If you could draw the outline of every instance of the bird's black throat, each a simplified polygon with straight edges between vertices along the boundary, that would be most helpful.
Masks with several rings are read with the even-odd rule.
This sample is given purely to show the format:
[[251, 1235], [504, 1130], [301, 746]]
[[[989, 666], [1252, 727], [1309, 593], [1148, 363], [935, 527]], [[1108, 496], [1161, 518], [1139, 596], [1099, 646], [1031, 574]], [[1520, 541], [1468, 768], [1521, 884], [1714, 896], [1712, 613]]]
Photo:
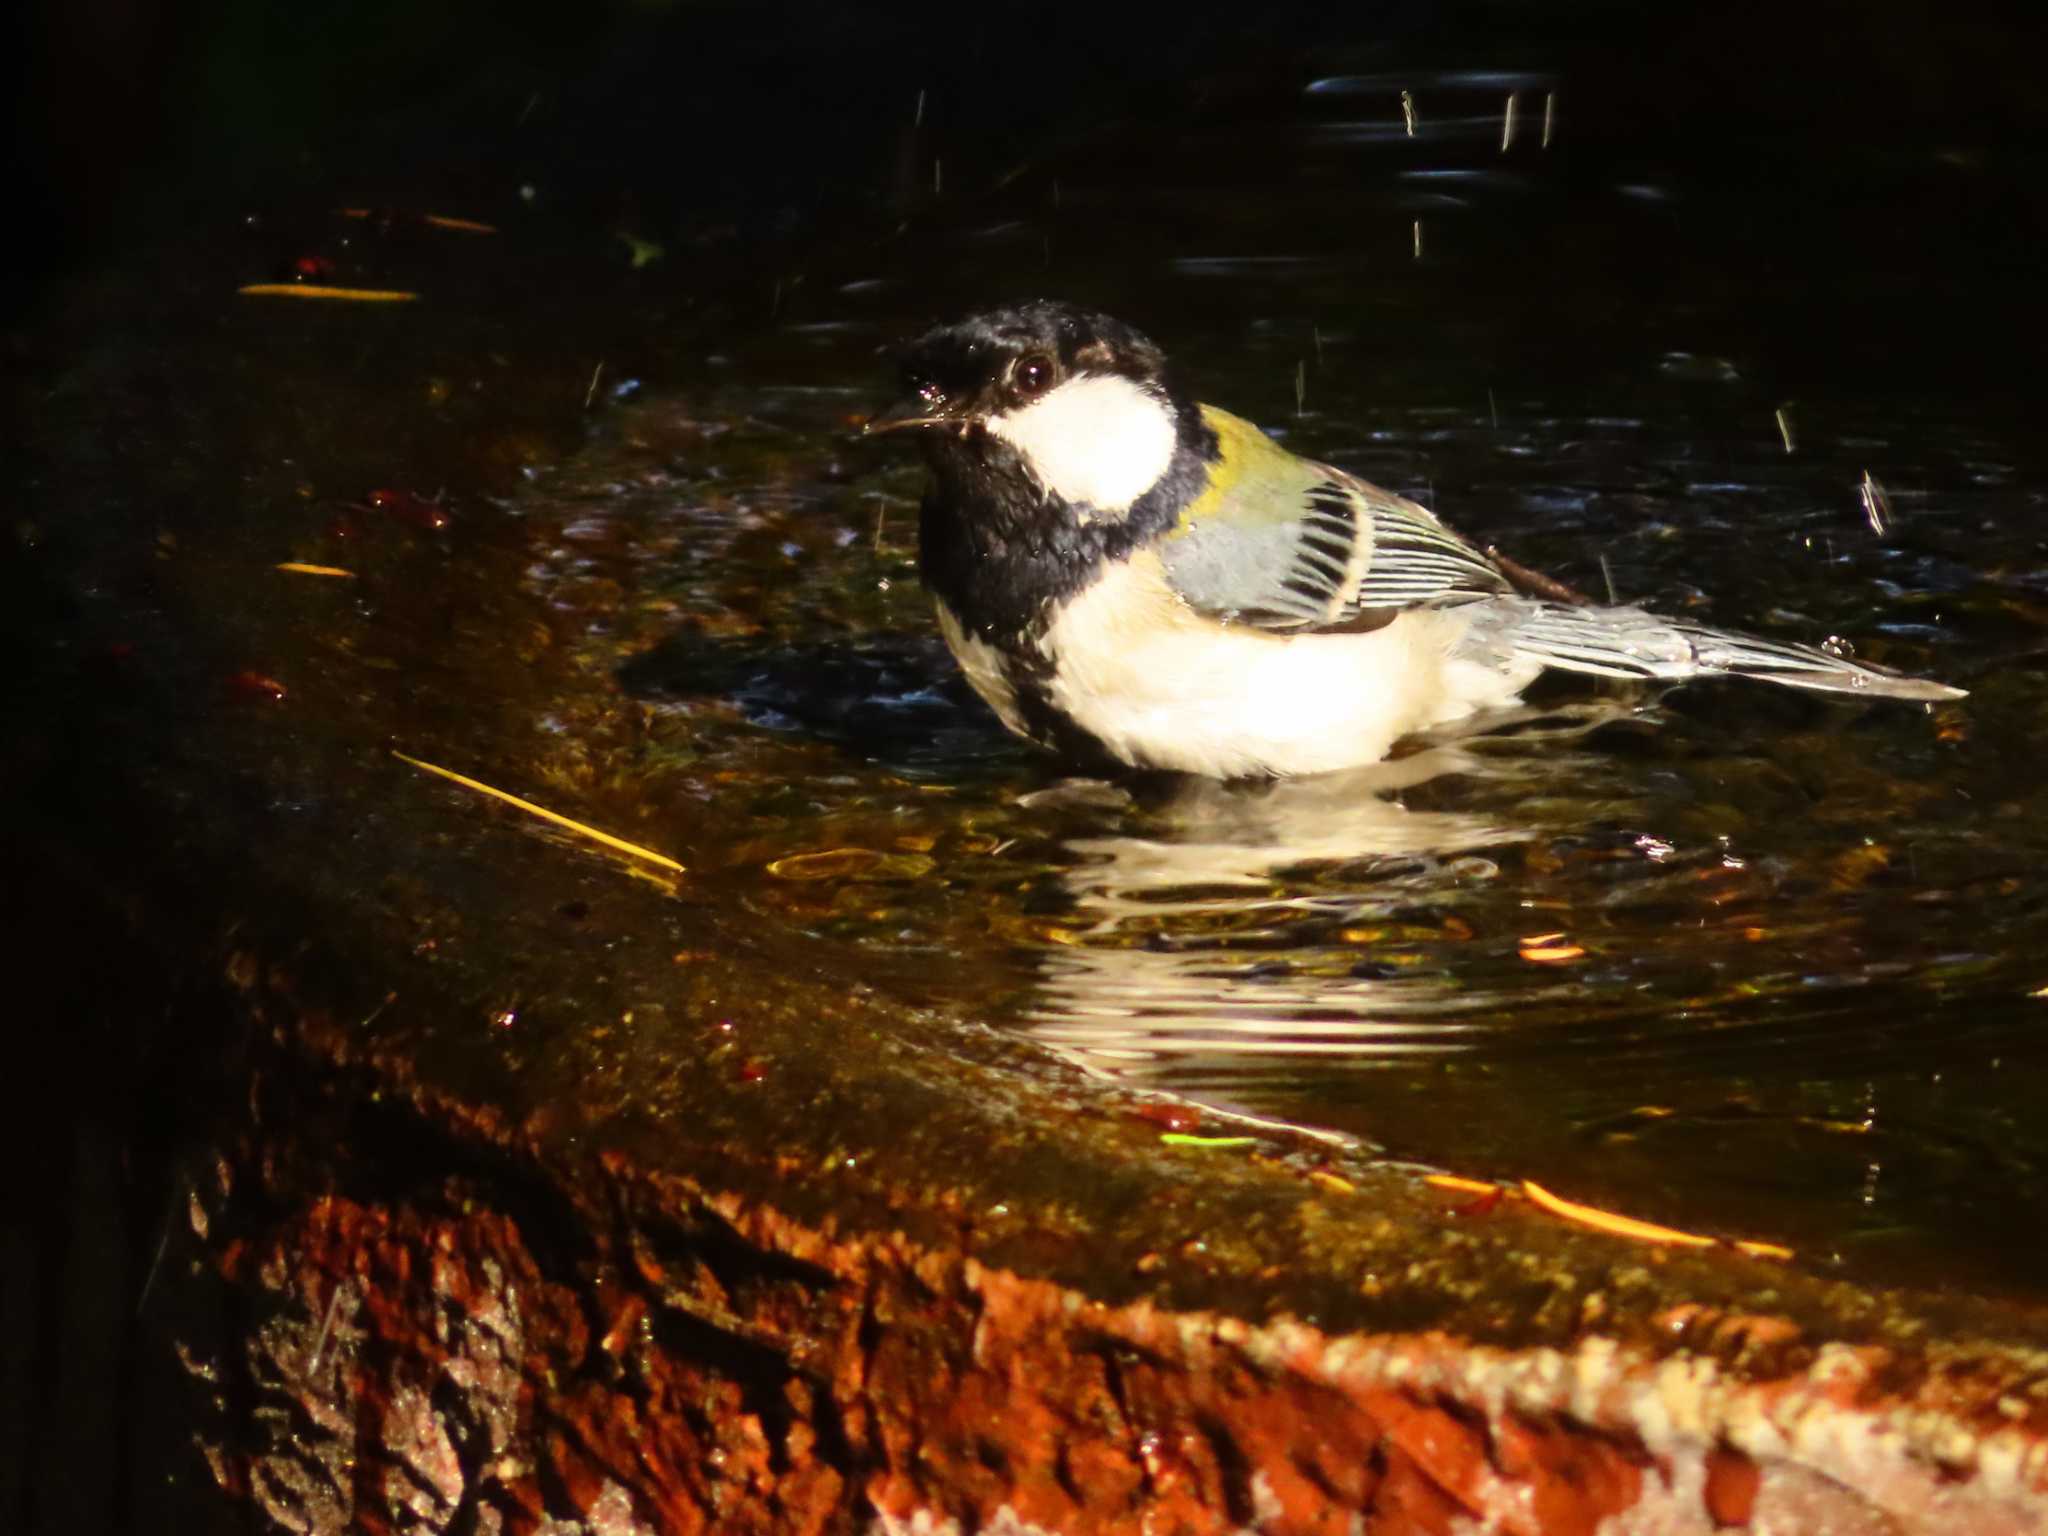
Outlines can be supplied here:
[[1015, 449], [984, 431], [934, 433], [925, 440], [932, 478], [920, 515], [920, 572], [927, 589], [943, 600], [974, 635], [1015, 658], [1041, 657], [1036, 645], [1053, 610], [1091, 585], [1109, 565], [1125, 559], [1169, 529], [1206, 483], [1207, 467], [1220, 453], [1215, 436], [1191, 407], [1181, 414], [1176, 450], [1163, 477], [1126, 510], [1106, 514], [1052, 497], [1031, 478]]

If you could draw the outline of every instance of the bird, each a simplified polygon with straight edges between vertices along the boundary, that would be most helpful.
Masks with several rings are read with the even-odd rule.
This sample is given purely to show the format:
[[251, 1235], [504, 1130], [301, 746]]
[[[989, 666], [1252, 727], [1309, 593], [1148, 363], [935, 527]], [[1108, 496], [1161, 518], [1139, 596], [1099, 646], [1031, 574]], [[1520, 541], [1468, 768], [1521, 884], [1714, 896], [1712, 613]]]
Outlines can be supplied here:
[[1865, 698], [1950, 701], [1963, 692], [1808, 646], [1716, 629], [1626, 605], [1603, 605], [1462, 535], [1427, 508], [1342, 470], [1295, 454], [1248, 421], [1195, 399], [1155, 342], [1119, 319], [1062, 301], [1042, 299], [990, 309], [928, 329], [900, 348], [901, 392], [863, 425], [864, 434], [914, 433], [930, 474], [919, 517], [919, 568], [943, 635], [967, 680], [1011, 732], [1069, 756], [1222, 779], [1314, 775], [1381, 761], [1407, 738], [1512, 705], [1544, 670], [1671, 682], [1722, 674]]

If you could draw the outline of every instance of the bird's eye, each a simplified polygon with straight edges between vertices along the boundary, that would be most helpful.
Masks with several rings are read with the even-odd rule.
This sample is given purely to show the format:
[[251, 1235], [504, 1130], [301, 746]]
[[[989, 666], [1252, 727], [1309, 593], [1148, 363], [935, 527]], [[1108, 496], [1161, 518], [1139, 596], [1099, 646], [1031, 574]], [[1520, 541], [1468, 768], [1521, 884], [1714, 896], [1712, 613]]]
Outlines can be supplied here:
[[1051, 358], [1043, 354], [1029, 354], [1018, 361], [1012, 371], [1012, 383], [1018, 394], [1027, 399], [1043, 393], [1053, 382], [1056, 369]]

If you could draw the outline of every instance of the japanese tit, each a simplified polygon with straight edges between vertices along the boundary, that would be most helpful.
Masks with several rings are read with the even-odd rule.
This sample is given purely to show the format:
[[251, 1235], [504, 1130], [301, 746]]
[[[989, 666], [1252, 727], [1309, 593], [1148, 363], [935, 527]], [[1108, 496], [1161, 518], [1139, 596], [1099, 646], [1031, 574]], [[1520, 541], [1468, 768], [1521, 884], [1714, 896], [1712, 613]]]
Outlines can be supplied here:
[[1959, 689], [1901, 676], [1814, 649], [1665, 619], [1635, 607], [1604, 607], [1461, 537], [1425, 508], [1329, 466], [1295, 456], [1245, 420], [1194, 400], [1147, 337], [1109, 316], [1044, 300], [987, 312], [925, 332], [903, 351], [904, 395], [865, 430], [917, 432], [932, 472], [920, 519], [920, 569], [945, 636], [967, 678], [1010, 730], [1053, 749], [1100, 753], [1129, 765], [1220, 777], [1310, 774], [1378, 761], [1403, 737], [1508, 703], [1544, 669], [1669, 681], [1725, 673], [1836, 693], [1926, 701], [1961, 698]]

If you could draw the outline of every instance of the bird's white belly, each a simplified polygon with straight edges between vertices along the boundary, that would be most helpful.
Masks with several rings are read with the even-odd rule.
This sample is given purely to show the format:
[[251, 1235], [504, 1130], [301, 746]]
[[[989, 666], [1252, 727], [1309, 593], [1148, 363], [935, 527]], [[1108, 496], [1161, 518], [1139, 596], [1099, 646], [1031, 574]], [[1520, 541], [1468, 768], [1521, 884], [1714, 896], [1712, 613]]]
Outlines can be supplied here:
[[1042, 643], [1052, 663], [1051, 702], [1118, 758], [1131, 764], [1225, 777], [1261, 773], [1288, 775], [1325, 772], [1380, 760], [1406, 734], [1511, 701], [1534, 667], [1509, 674], [1450, 656], [1467, 623], [1455, 610], [1412, 611], [1367, 634], [1286, 636], [1200, 618], [1166, 588], [1155, 557], [1143, 554], [1118, 566], [1055, 613]]

